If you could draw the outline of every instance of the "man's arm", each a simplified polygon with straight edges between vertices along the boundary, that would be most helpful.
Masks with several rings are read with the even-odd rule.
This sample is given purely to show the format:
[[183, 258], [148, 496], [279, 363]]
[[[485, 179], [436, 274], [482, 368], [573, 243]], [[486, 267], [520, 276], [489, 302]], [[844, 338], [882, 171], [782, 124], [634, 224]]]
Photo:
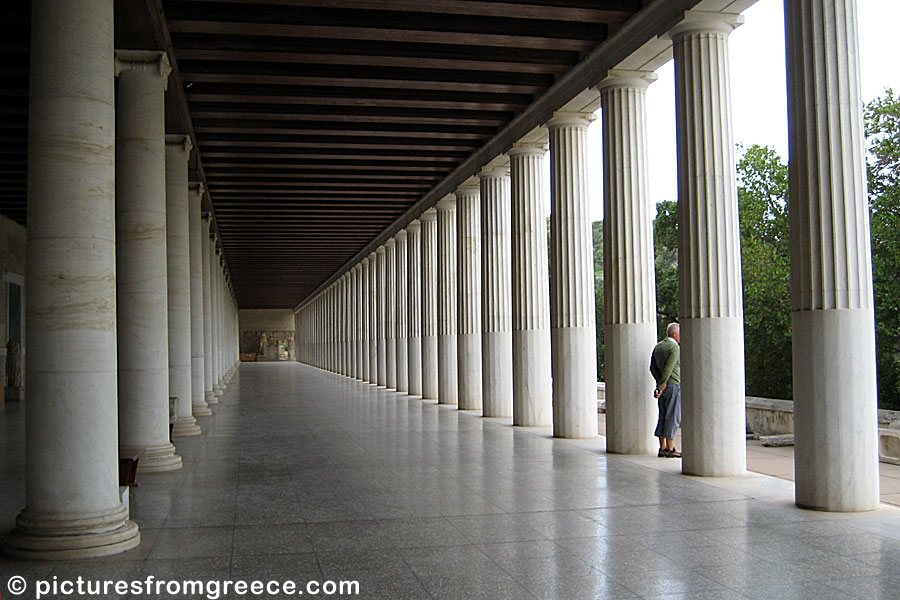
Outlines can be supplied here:
[[660, 391], [664, 390], [671, 375], [676, 365], [680, 359], [680, 346], [676, 345], [669, 354], [663, 371], [657, 383]]

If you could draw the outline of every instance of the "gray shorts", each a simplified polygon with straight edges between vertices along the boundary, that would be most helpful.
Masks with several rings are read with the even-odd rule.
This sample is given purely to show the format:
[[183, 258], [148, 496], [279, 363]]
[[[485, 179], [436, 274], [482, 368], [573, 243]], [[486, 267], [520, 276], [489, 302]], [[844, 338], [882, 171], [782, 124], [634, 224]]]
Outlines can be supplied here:
[[673, 439], [681, 421], [681, 389], [680, 384], [675, 384], [669, 383], [658, 399], [659, 417], [654, 436]]

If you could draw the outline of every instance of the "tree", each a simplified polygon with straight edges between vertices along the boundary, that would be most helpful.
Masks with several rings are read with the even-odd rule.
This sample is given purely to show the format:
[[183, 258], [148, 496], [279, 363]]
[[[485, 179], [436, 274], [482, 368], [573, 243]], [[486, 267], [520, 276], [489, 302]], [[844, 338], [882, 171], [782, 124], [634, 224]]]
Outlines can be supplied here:
[[885, 94], [868, 104], [865, 109], [865, 126], [868, 150], [867, 170], [871, 224], [871, 234], [876, 322], [879, 405], [887, 409], [900, 409], [900, 279], [897, 274], [900, 263], [900, 99], [895, 98], [892, 89], [887, 89]]
[[653, 224], [655, 263], [657, 320], [657, 329], [658, 337], [662, 335], [668, 324], [677, 320], [678, 316], [678, 232], [677, 201], [664, 201], [657, 204], [657, 214]]
[[597, 373], [598, 381], [605, 381], [605, 308], [604, 285], [604, 264], [603, 221], [594, 221], [592, 225], [593, 255], [595, 293], [596, 342], [597, 354]]
[[792, 398], [792, 369], [789, 225], [787, 208], [788, 188], [788, 169], [773, 148], [754, 145], [746, 149], [738, 145], [739, 158], [737, 170], [742, 264], [746, 386], [747, 395], [787, 399]]

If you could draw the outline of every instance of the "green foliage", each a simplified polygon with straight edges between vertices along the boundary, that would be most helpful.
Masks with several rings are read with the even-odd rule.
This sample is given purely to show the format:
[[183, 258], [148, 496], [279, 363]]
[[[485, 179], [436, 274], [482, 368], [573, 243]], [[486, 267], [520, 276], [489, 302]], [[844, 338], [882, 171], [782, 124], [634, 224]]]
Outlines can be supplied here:
[[657, 204], [657, 213], [653, 226], [655, 258], [656, 296], [657, 318], [657, 337], [662, 338], [668, 324], [678, 320], [678, 232], [677, 201], [664, 201]]
[[741, 241], [744, 312], [746, 395], [788, 399], [792, 398], [792, 373], [789, 226], [787, 209], [788, 187], [788, 168], [772, 148], [754, 145], [746, 149], [738, 147], [739, 159], [737, 169]]
[[603, 257], [604, 253], [603, 234], [603, 221], [592, 222], [593, 256], [594, 270], [596, 332], [597, 364], [597, 373], [598, 381], [605, 381], [605, 312], [604, 281], [604, 266]]
[[900, 409], [900, 279], [897, 274], [900, 263], [900, 98], [895, 98], [892, 90], [888, 89], [883, 97], [877, 98], [865, 107], [865, 122], [868, 150], [868, 162], [867, 166], [873, 260], [873, 270], [876, 319], [878, 386], [880, 407], [887, 409]]

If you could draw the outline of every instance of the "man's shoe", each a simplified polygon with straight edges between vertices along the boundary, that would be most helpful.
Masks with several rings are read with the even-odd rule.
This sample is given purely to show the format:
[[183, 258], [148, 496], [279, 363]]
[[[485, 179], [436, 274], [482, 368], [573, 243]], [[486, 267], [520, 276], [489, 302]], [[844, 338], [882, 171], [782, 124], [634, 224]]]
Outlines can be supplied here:
[[666, 458], [670, 456], [668, 449], [660, 448], [657, 456], [660, 457]]

